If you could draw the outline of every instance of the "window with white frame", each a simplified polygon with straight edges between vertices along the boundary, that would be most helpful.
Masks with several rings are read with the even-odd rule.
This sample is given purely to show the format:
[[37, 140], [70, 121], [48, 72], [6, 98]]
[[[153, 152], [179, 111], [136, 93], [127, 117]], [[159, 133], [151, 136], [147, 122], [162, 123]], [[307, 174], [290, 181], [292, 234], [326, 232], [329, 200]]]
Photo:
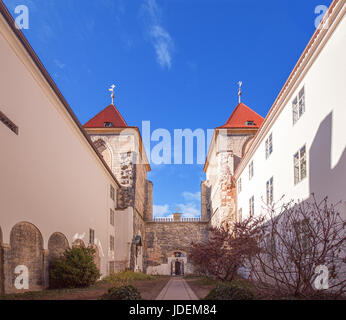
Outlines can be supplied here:
[[113, 227], [115, 224], [115, 214], [113, 210], [111, 208], [110, 211], [110, 223]]
[[275, 233], [271, 233], [273, 234], [267, 234], [265, 238], [266, 252], [269, 256], [275, 255], [276, 253], [276, 238]]
[[303, 87], [299, 92], [297, 97], [295, 97], [292, 103], [293, 117], [293, 124], [295, 124], [301, 117], [304, 114], [305, 110], [305, 88]]
[[238, 211], [238, 222], [241, 223], [242, 221], [242, 209], [241, 207]]
[[254, 164], [252, 160], [251, 163], [249, 165], [249, 180], [251, 180], [254, 175]]
[[110, 251], [114, 251], [115, 247], [115, 240], [114, 236], [111, 235], [110, 238]]
[[312, 246], [310, 235], [309, 228], [310, 221], [309, 218], [302, 219], [304, 220], [294, 222], [294, 226], [296, 237], [296, 243], [297, 247], [299, 246], [304, 250], [304, 254], [308, 254]]
[[109, 264], [109, 274], [111, 275], [115, 273], [115, 261], [110, 261]]
[[238, 183], [238, 194], [241, 193], [242, 189], [242, 180], [243, 179], [239, 178]]
[[266, 147], [266, 158], [267, 160], [272, 153], [273, 151], [273, 139], [272, 132], [267, 139], [265, 143]]
[[273, 176], [271, 179], [267, 181], [266, 186], [266, 192], [267, 200], [267, 204], [270, 205], [273, 203]]
[[95, 243], [95, 230], [91, 229], [89, 229], [89, 244], [94, 245]]
[[307, 175], [307, 167], [306, 150], [306, 146], [303, 146], [294, 156], [294, 181], [295, 185], [302, 181]]
[[112, 200], [115, 200], [115, 190], [113, 186], [111, 184], [110, 189], [110, 196]]
[[252, 196], [249, 200], [249, 216], [252, 217], [254, 216], [254, 196]]

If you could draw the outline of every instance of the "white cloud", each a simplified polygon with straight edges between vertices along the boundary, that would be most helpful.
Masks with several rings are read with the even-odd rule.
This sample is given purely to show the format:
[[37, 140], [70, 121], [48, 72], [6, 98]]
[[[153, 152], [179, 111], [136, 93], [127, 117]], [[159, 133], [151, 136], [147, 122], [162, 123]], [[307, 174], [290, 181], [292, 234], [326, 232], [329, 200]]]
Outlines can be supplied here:
[[183, 192], [183, 196], [185, 199], [186, 200], [200, 201], [201, 197], [201, 193], [199, 192], [194, 193], [188, 192]]
[[171, 68], [172, 62], [171, 52], [173, 47], [173, 42], [171, 37], [167, 31], [160, 26], [156, 25], [152, 27], [151, 33], [150, 33], [153, 39], [153, 45], [155, 49], [157, 58], [157, 61], [162, 68], [168, 67], [166, 68], [170, 69]]
[[148, 26], [150, 39], [155, 50], [156, 54], [157, 61], [162, 68], [166, 68], [170, 69], [172, 65], [172, 53], [174, 49], [174, 43], [172, 38], [169, 33], [162, 25], [160, 17], [160, 10], [157, 4], [156, 0], [145, 0], [143, 7], [149, 18]]
[[167, 204], [163, 205], [154, 205], [153, 208], [153, 213], [154, 217], [165, 217], [170, 213], [169, 210], [169, 205]]
[[54, 59], [53, 61], [56, 66], [60, 69], [64, 69], [66, 65], [57, 59]]
[[178, 205], [179, 209], [180, 212], [183, 213], [183, 218], [199, 218], [201, 215], [200, 211], [197, 207], [196, 203], [189, 203], [185, 204], [180, 204]]

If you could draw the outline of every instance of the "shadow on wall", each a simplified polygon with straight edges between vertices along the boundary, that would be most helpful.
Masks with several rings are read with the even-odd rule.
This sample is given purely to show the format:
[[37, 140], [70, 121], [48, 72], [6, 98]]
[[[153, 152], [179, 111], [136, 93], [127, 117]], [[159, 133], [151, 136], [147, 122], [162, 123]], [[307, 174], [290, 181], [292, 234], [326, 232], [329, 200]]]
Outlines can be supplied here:
[[[334, 168], [331, 167], [332, 137], [332, 113], [330, 113], [321, 123], [309, 151], [309, 188], [310, 194], [314, 192], [316, 199], [322, 201], [326, 195], [331, 203], [335, 204], [342, 200], [344, 203], [346, 200], [346, 149], [344, 149], [342, 155]], [[346, 215], [346, 212], [341, 212], [342, 214]], [[344, 206], [341, 210], [345, 210]]]

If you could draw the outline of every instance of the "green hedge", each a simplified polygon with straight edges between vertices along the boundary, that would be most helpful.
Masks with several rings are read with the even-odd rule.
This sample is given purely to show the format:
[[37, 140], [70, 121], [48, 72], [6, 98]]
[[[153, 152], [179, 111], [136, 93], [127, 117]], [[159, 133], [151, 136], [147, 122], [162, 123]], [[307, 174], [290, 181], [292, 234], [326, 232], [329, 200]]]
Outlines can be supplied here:
[[206, 297], [205, 300], [253, 300], [255, 297], [251, 289], [247, 288], [245, 288], [236, 283], [232, 283], [223, 284], [219, 284], [213, 289], [210, 292]]
[[112, 288], [108, 290], [108, 293], [107, 293], [101, 297], [101, 300], [142, 300], [142, 298], [140, 292], [134, 287], [130, 285], [126, 286], [124, 286], [116, 288]]

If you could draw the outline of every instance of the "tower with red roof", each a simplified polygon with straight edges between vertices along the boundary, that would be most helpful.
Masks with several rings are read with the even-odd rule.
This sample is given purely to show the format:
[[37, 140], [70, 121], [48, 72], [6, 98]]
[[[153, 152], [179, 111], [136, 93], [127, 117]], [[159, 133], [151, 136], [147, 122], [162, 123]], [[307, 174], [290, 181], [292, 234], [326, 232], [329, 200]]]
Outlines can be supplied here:
[[[233, 177], [238, 165], [250, 146], [258, 130], [265, 119], [247, 106], [240, 101], [225, 124], [214, 129], [213, 137], [208, 152], [204, 168], [207, 179], [201, 184], [202, 204], [201, 208], [202, 212], [202, 219], [211, 219], [212, 226], [220, 226], [229, 221], [234, 222], [236, 219], [235, 187]], [[239, 91], [239, 97], [241, 97], [241, 91]]]
[[[144, 271], [143, 251], [141, 247], [145, 237], [145, 221], [152, 221], [153, 211], [153, 185], [151, 181], [147, 180], [147, 174], [151, 169], [143, 145], [140, 131], [138, 127], [128, 126], [126, 122], [114, 104], [112, 103], [83, 125], [89, 136], [121, 185], [120, 191], [117, 195], [117, 208], [115, 208], [115, 215], [118, 210], [127, 210], [128, 214], [121, 217], [117, 217], [117, 221], [122, 221], [123, 225], [116, 225], [118, 237], [123, 241], [127, 237], [125, 248], [129, 243], [131, 247], [123, 252], [115, 252], [114, 261], [115, 272], [129, 268], [135, 271]], [[112, 91], [112, 101], [114, 96]]]

